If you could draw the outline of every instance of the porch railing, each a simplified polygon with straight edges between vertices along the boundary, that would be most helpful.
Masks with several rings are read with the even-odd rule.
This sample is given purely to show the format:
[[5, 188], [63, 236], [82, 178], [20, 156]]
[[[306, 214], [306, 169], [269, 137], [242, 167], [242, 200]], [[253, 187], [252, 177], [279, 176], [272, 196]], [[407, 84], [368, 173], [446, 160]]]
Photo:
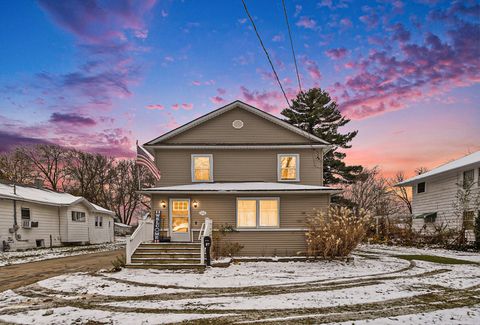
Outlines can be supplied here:
[[201, 264], [205, 264], [205, 257], [206, 251], [204, 243], [204, 238], [207, 237], [212, 237], [213, 223], [211, 219], [207, 217], [206, 217], [204, 222], [201, 227], [198, 239], [200, 240], [201, 246]]
[[138, 226], [134, 232], [131, 236], [127, 238], [126, 243], [126, 264], [131, 264], [131, 258], [133, 254], [140, 244], [145, 241], [153, 241], [153, 221], [149, 220], [140, 220]]

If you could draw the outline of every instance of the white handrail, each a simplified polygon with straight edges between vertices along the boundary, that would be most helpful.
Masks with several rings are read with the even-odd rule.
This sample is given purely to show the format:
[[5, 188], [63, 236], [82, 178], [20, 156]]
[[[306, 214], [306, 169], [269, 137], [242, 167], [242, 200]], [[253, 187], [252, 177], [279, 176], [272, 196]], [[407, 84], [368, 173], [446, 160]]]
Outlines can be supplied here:
[[206, 217], [204, 223], [202, 224], [199, 236], [199, 239], [201, 243], [201, 264], [205, 264], [205, 254], [204, 237], [208, 237], [207, 236], [211, 238], [212, 234], [212, 230], [213, 224], [212, 220], [210, 218]]
[[135, 251], [141, 243], [145, 241], [149, 241], [153, 240], [153, 222], [148, 220], [140, 220], [138, 226], [134, 232], [131, 236], [127, 238], [126, 243], [126, 264], [131, 264], [131, 258]]

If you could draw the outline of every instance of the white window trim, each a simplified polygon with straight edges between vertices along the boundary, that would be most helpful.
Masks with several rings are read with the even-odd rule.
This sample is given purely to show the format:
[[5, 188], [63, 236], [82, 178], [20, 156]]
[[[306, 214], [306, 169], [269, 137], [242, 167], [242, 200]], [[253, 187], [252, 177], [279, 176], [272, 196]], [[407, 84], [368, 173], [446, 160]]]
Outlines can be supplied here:
[[[20, 208], [20, 219], [23, 220], [30, 220], [34, 219], [32, 217], [32, 209], [30, 207], [26, 207], [22, 206]], [[29, 211], [29, 218], [27, 219], [23, 219], [22, 214], [22, 209], [28, 209]]]
[[[298, 154], [280, 153], [282, 154], [277, 154], [277, 180], [280, 182], [299, 182], [300, 180], [300, 155]], [[296, 179], [288, 180], [281, 179], [281, 158], [285, 156], [295, 156], [296, 158]]]
[[[236, 198], [235, 215], [235, 228], [239, 230], [266, 229], [279, 229], [280, 227], [280, 198], [278, 197], [238, 197]], [[240, 200], [255, 200], [256, 202], [256, 226], [254, 227], [250, 227], [238, 226], [238, 201]], [[263, 200], [276, 200], [278, 209], [277, 213], [278, 219], [278, 225], [276, 226], [261, 226], [259, 225], [260, 215], [260, 201]]]
[[[417, 195], [421, 195], [427, 193], [427, 182], [423, 181], [425, 182], [420, 182], [416, 184], [415, 188], [415, 192]], [[418, 186], [420, 183], [424, 183], [425, 184], [425, 188], [424, 192], [418, 192]]]
[[[95, 227], [98, 228], [103, 228], [103, 216], [95, 216]], [[102, 221], [100, 224], [100, 220]]]
[[[87, 222], [87, 216], [85, 212], [81, 211], [71, 210], [70, 213], [70, 218], [72, 222], [78, 222], [83, 223]], [[80, 221], [81, 220], [73, 220], [73, 215], [74, 211], [76, 213], [82, 213], [84, 216], [84, 220]]]
[[[213, 182], [213, 154], [192, 154], [191, 157], [191, 174], [192, 182], [195, 183]], [[207, 181], [199, 180], [195, 180], [195, 178], [194, 159], [197, 157], [209, 157], [210, 161], [210, 179]]]

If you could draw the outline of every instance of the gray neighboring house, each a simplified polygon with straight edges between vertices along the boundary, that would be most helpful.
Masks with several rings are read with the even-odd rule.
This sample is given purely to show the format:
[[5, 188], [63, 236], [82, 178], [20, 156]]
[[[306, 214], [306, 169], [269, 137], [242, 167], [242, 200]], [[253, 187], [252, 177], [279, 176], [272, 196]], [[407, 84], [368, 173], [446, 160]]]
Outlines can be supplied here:
[[[435, 226], [445, 225], [452, 229], [459, 229], [463, 226], [465, 227], [467, 239], [471, 241], [475, 240], [474, 235], [475, 218], [480, 218], [480, 213], [478, 205], [475, 201], [479, 194], [480, 182], [480, 151], [478, 151], [456, 160], [449, 162], [423, 174], [413, 177], [397, 184], [397, 186], [412, 186], [412, 194], [413, 226], [415, 230], [425, 229], [426, 232], [433, 230]], [[458, 191], [462, 189], [467, 184], [472, 184], [469, 186], [471, 193], [469, 206], [466, 212], [462, 215], [455, 206]]]
[[41, 247], [50, 247], [68, 244], [94, 244], [114, 241], [114, 213], [90, 202], [84, 198], [66, 193], [57, 192], [42, 188], [0, 183], [0, 249], [20, 250]]

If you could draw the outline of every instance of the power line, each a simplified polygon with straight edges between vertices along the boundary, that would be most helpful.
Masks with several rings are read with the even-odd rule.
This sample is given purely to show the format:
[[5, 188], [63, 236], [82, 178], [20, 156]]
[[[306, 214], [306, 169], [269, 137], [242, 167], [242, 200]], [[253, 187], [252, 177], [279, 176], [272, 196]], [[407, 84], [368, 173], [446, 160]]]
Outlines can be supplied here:
[[272, 61], [258, 31], [254, 21], [248, 10], [245, 0], [242, 0], [242, 1], [245, 11], [251, 22], [258, 39], [263, 50], [264, 51], [269, 62], [275, 77], [278, 83], [287, 103], [288, 107], [291, 107], [290, 103], [279, 78]]
[[285, 2], [285, 0], [282, 0], [283, 8], [288, 31], [290, 42], [292, 53], [293, 58], [295, 66], [296, 73], [300, 94], [302, 91], [301, 81], [300, 79], [298, 67], [295, 53], [294, 48], [291, 32], [290, 26], [287, 13]]

